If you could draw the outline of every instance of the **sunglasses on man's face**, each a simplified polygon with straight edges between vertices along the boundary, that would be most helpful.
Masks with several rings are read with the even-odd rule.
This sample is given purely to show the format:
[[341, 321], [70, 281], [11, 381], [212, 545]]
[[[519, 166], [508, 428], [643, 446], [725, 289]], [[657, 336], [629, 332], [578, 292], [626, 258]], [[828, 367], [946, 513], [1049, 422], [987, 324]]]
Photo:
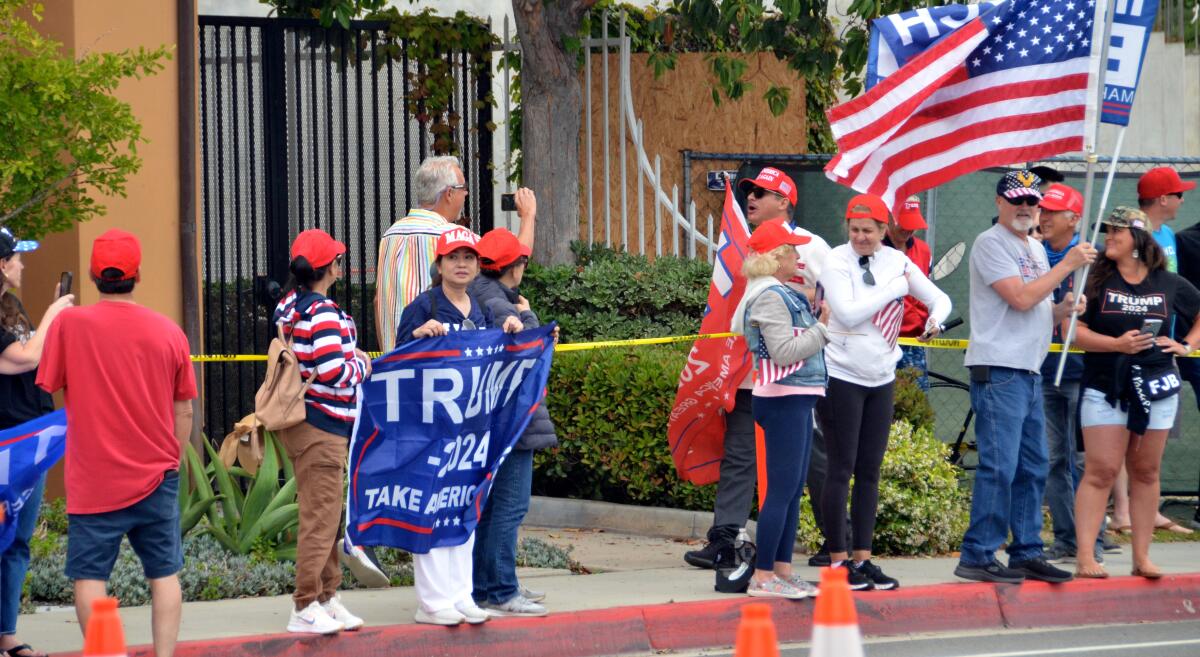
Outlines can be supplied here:
[[757, 199], [761, 199], [768, 194], [782, 198], [783, 196], [777, 192], [756, 186], [753, 186], [748, 192], [747, 196]]
[[1040, 199], [1034, 196], [1028, 195], [1015, 198], [1004, 197], [1005, 199], [1010, 205], [1015, 206], [1025, 205], [1031, 207], [1039, 205]]
[[859, 266], [863, 269], [862, 279], [865, 284], [869, 286], [874, 286], [876, 283], [875, 279], [869, 268], [870, 264], [870, 256], [860, 256], [858, 262]]
[[446, 188], [449, 190], [460, 190], [464, 191], [468, 189], [465, 183], [461, 184], [450, 185]]
[[1183, 192], [1175, 192], [1175, 193], [1168, 194], [1182, 200], [1183, 197]]

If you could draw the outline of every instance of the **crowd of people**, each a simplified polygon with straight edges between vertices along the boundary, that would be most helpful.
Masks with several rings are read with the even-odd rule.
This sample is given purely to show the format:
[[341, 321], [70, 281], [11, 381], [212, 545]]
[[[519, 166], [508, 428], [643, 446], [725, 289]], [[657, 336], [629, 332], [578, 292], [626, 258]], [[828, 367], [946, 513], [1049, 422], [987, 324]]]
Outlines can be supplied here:
[[[979, 455], [968, 527], [955, 574], [965, 579], [1009, 583], [1107, 577], [1102, 554], [1114, 548], [1104, 538], [1107, 502], [1114, 498], [1111, 530], [1132, 532], [1133, 575], [1161, 578], [1148, 553], [1154, 528], [1189, 532], [1157, 513], [1163, 448], [1178, 419], [1180, 378], [1198, 385], [1200, 369], [1185, 358], [1200, 341], [1200, 227], [1175, 235], [1167, 225], [1194, 184], [1163, 167], [1144, 174], [1138, 186], [1138, 209], [1119, 207], [1103, 220], [1107, 238], [1100, 252], [1077, 234], [1084, 199], [1060, 180], [1042, 189], [1053, 170], [1006, 172], [996, 185], [996, 223], [976, 239], [970, 254], [970, 344], [966, 354]], [[694, 566], [711, 569], [748, 524], [756, 485], [767, 486], [758, 513], [756, 554], [748, 594], [800, 599], [820, 592], [791, 566], [801, 497], [807, 488], [825, 545], [808, 563], [844, 569], [854, 590], [893, 590], [901, 584], [872, 561], [881, 465], [888, 446], [897, 367], [925, 368], [924, 348], [899, 346], [900, 336], [927, 341], [939, 334], [951, 311], [951, 299], [930, 280], [931, 251], [914, 233], [926, 226], [917, 198], [908, 199], [894, 216], [879, 197], [863, 193], [850, 199], [845, 212], [846, 242], [835, 247], [794, 223], [796, 184], [781, 170], [769, 166], [740, 183], [751, 233], [744, 270], [748, 285], [731, 323], [744, 336], [755, 365], [726, 417], [725, 446], [708, 544], [684, 556]], [[177, 325], [132, 298], [140, 278], [141, 246], [135, 235], [111, 229], [94, 240], [89, 273], [101, 300], [87, 307], [73, 307], [73, 294], [59, 294], [36, 325], [13, 293], [22, 281], [22, 255], [39, 247], [0, 228], [0, 429], [16, 426], [54, 409], [49, 393], [64, 391], [69, 428], [65, 478], [69, 523], [66, 573], [73, 582], [81, 628], [105, 590], [123, 537], [128, 537], [151, 584], [155, 653], [171, 655], [180, 623], [182, 554], [177, 501], [181, 444], [190, 436], [196, 387], [187, 341]], [[288, 631], [327, 634], [363, 627], [338, 597], [344, 562], [356, 573], [382, 575], [369, 550], [340, 541], [348, 442], [372, 359], [359, 347], [357, 326], [329, 295], [348, 268], [346, 246], [318, 228], [300, 232], [291, 247], [290, 280], [272, 318], [296, 355], [305, 387], [305, 420], [278, 434], [295, 467], [299, 513], [295, 587]], [[432, 156], [415, 173], [415, 208], [385, 231], [378, 249], [376, 323], [383, 351], [417, 339], [491, 327], [514, 333], [540, 325], [520, 287], [535, 239], [537, 197], [524, 187], [515, 193], [519, 232], [499, 228], [480, 236], [458, 223], [468, 192], [458, 159]], [[414, 555], [417, 622], [441, 625], [485, 622], [490, 616], [545, 616], [544, 594], [524, 587], [516, 577], [517, 531], [529, 507], [534, 452], [557, 445], [555, 427], [543, 403], [499, 470], [477, 527], [466, 543]], [[15, 540], [0, 558], [0, 649], [15, 657], [42, 655], [16, 639], [16, 619], [42, 487], [40, 481], [23, 505]], [[1062, 385], [1054, 385], [1051, 343], [1060, 343], [1075, 314], [1075, 344], [1086, 352], [1068, 358]], [[1049, 507], [1055, 538], [1047, 550], [1041, 537], [1043, 503]], [[1082, 290], [1073, 289], [1073, 271], [1092, 265]], [[763, 430], [763, 453], [756, 453], [755, 424]], [[760, 458], [769, 483], [756, 480]], [[1054, 565], [1076, 561], [1074, 574]], [[995, 555], [1006, 544], [1007, 566]]]
[[[1175, 273], [1182, 257], [1168, 223], [1192, 187], [1170, 168], [1153, 168], [1138, 181], [1138, 209], [1118, 207], [1101, 223], [1107, 236], [1102, 253], [1078, 235], [1083, 196], [1063, 183], [1061, 173], [1042, 167], [1008, 172], [997, 182], [994, 225], [975, 239], [970, 255], [970, 342], [966, 354], [979, 457], [969, 520], [955, 574], [971, 581], [1022, 583], [1026, 578], [1059, 583], [1073, 578], [1102, 578], [1104, 553], [1122, 548], [1103, 536], [1109, 498], [1113, 499], [1113, 530], [1132, 532], [1133, 575], [1154, 579], [1163, 573], [1151, 562], [1148, 550], [1154, 528], [1191, 531], [1158, 514], [1160, 466], [1167, 433], [1178, 423], [1180, 372], [1175, 357], [1189, 355], [1200, 336], [1195, 283]], [[900, 586], [871, 560], [880, 470], [893, 413], [893, 387], [896, 368], [926, 369], [924, 347], [898, 347], [897, 337], [914, 337], [923, 342], [938, 334], [952, 308], [949, 298], [927, 278], [932, 262], [929, 247], [913, 233], [926, 226], [916, 197], [908, 198], [893, 217], [880, 198], [863, 193], [851, 199], [845, 212], [847, 243], [831, 249], [819, 237], [794, 225], [795, 183], [783, 172], [768, 166], [755, 178], [740, 181], [752, 232], [744, 272], [749, 283], [732, 328], [746, 337], [756, 371], [743, 384], [729, 413], [713, 525], [703, 548], [685, 553], [685, 562], [712, 569], [749, 519], [758, 470], [753, 465], [762, 458], [769, 483], [758, 516], [757, 564], [748, 591], [752, 595], [803, 598], [818, 593], [791, 569], [794, 510], [806, 480], [824, 545], [808, 564], [846, 569], [851, 589], [889, 590]], [[1073, 315], [1077, 317], [1075, 345], [1087, 353], [1068, 356], [1061, 387], [1053, 383], [1058, 361], [1050, 343], [1062, 343]], [[1055, 539], [1048, 550], [1041, 539], [1043, 505], [1049, 506]], [[1072, 274], [1088, 265], [1093, 266], [1080, 296], [1075, 294]], [[1200, 259], [1200, 228], [1181, 241]], [[752, 419], [764, 430], [764, 453], [756, 455]], [[1187, 359], [1178, 359], [1187, 380], [1197, 381], [1196, 368]], [[998, 561], [997, 550], [1006, 545], [1008, 564]], [[1074, 574], [1055, 565], [1076, 562]]]

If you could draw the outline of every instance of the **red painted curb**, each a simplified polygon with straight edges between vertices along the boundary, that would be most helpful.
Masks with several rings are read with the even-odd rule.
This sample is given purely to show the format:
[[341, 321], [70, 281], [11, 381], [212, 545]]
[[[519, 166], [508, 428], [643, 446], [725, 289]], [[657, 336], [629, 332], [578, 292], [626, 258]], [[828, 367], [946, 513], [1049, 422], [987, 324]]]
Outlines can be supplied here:
[[[762, 600], [733, 596], [716, 600], [560, 613], [543, 618], [495, 619], [483, 625], [443, 628], [413, 624], [376, 627], [332, 637], [299, 637], [287, 633], [179, 643], [176, 653], [179, 657], [205, 657], [234, 652], [252, 657], [562, 657], [586, 657], [733, 645], [742, 605]], [[892, 592], [867, 592], [854, 594], [861, 630], [866, 637], [959, 630], [1046, 627], [1083, 624], [1189, 620], [1200, 618], [1200, 573], [1170, 576], [1156, 582], [1133, 577], [1077, 581], [1057, 586], [1034, 582], [1021, 585], [962, 583], [905, 588]], [[805, 641], [811, 636], [813, 601], [771, 600], [772, 615], [781, 642]], [[129, 657], [153, 657], [151, 646], [131, 648]]]

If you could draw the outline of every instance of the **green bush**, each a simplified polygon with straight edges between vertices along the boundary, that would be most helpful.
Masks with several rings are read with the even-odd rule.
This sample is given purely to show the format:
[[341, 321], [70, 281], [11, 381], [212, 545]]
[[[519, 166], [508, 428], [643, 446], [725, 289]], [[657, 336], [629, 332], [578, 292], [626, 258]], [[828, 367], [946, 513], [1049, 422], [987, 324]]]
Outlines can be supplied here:
[[919, 386], [916, 381], [920, 372], [914, 368], [907, 368], [897, 371], [894, 393], [894, 421], [904, 421], [916, 429], [927, 429], [932, 432], [935, 424], [935, 415], [926, 393]]
[[706, 303], [712, 267], [707, 261], [663, 256], [650, 261], [644, 256], [634, 255], [600, 246], [589, 246], [576, 242], [571, 245], [577, 257], [577, 264], [546, 267], [530, 264], [520, 288], [542, 321], [559, 321], [564, 342], [652, 337], [697, 333]]
[[[930, 555], [943, 554], [957, 549], [969, 520], [969, 501], [967, 493], [959, 485], [958, 470], [947, 462], [948, 448], [934, 437], [929, 428], [914, 429], [907, 421], [901, 420], [892, 424], [888, 448], [881, 469], [879, 507], [874, 537], [874, 552], [884, 555]], [[809, 501], [806, 496], [802, 503], [802, 514], [797, 538], [810, 549], [816, 549], [822, 540], [813, 520]]]
[[667, 448], [666, 427], [679, 376], [689, 345], [677, 345], [571, 352], [555, 355], [549, 386], [548, 408], [557, 428], [560, 446], [536, 453], [534, 485], [536, 494], [624, 503], [706, 510], [712, 510], [714, 487], [698, 487], [679, 479]]

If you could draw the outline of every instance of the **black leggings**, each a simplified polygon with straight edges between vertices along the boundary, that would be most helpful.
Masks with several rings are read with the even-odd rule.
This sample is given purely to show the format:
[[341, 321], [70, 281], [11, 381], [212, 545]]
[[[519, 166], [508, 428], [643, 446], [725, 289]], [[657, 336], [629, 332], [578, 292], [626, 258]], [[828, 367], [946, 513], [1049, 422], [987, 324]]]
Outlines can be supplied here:
[[847, 552], [846, 521], [849, 484], [852, 475], [855, 481], [850, 515], [853, 550], [871, 550], [878, 503], [880, 469], [886, 449], [893, 413], [894, 381], [879, 387], [867, 387], [830, 377], [821, 415], [829, 430], [825, 437], [827, 465], [822, 504], [823, 530], [830, 552]]

